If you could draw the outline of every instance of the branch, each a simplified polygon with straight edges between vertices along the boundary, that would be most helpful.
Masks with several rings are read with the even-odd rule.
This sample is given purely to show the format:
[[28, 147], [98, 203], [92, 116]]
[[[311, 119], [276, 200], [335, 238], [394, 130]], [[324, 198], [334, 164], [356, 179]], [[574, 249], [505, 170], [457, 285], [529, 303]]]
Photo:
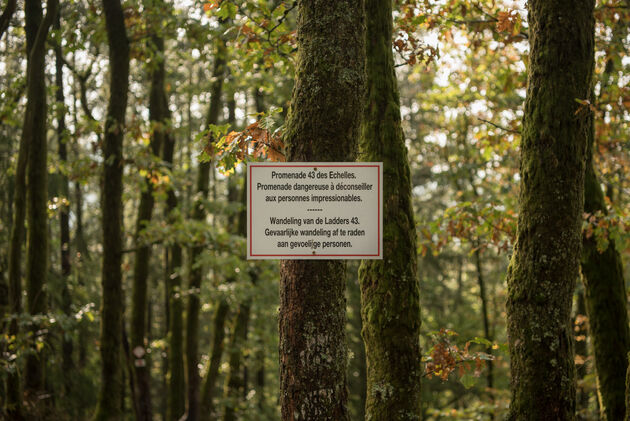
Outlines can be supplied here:
[[479, 117], [475, 117], [479, 120], [485, 123], [489, 124], [494, 127], [510, 133], [517, 134], [521, 134], [521, 132], [517, 130], [510, 129], [499, 125], [487, 120], [483, 119]]
[[0, 18], [0, 41], [4, 33], [8, 28], [12, 17], [16, 9], [17, 0], [9, 0]]

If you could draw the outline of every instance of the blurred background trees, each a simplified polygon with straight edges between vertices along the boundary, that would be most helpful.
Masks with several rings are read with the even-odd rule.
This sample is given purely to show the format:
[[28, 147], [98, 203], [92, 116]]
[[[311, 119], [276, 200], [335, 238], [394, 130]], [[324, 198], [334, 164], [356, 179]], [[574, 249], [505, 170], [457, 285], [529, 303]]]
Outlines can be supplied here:
[[[296, 72], [298, 2], [274, 0], [178, 2], [151, 0], [121, 2], [118, 30], [110, 27], [111, 0], [61, 2], [56, 25], [53, 2], [8, 2], [3, 3], [0, 24], [0, 302], [2, 321], [0, 372], [1, 415], [9, 418], [79, 420], [112, 410], [101, 419], [203, 419], [274, 420], [280, 419], [278, 348], [279, 268], [277, 262], [243, 260], [244, 237], [238, 221], [243, 211], [243, 162], [255, 159], [283, 160], [285, 126]], [[443, 1], [399, 0], [392, 2], [392, 63], [400, 95], [401, 141], [408, 150], [422, 324], [418, 335], [424, 361], [416, 361], [422, 377], [421, 410], [423, 419], [501, 419], [510, 404], [509, 358], [506, 328], [506, 271], [515, 241], [520, 179], [519, 161], [530, 30], [524, 2], [451, 0]], [[627, 352], [627, 322], [614, 315], [593, 285], [609, 285], [622, 315], [626, 311], [630, 253], [629, 48], [630, 11], [627, 2], [608, 0], [595, 4], [595, 64], [592, 96], [575, 99], [578, 111], [592, 116], [592, 143], [588, 153], [586, 202], [582, 218], [584, 284], [576, 278], [572, 316], [577, 374], [577, 412], [580, 419], [596, 419], [624, 397], [607, 393], [610, 363]], [[365, 417], [367, 375], [357, 261], [346, 264], [346, 311], [348, 410], [351, 420]], [[120, 49], [123, 23], [129, 48], [128, 88]], [[32, 95], [40, 95], [40, 121], [33, 124]], [[99, 332], [109, 324], [120, 334], [113, 343]], [[128, 103], [114, 111], [109, 102], [124, 91]], [[625, 336], [626, 340], [607, 350], [605, 335]], [[621, 323], [612, 330], [599, 329], [608, 317]], [[32, 27], [33, 12], [50, 33]], [[109, 222], [120, 240], [102, 230]], [[102, 363], [109, 358], [112, 369], [101, 373]], [[28, 52], [39, 44], [41, 56]], [[615, 382], [624, 381], [620, 367]], [[30, 140], [38, 127], [39, 141]]]

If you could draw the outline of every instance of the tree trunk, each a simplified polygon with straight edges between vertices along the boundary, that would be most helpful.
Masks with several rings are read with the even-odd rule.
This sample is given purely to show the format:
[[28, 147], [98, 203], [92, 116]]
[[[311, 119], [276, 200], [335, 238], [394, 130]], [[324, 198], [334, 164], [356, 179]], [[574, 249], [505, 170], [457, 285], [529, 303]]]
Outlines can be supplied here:
[[[168, 277], [167, 287], [168, 291], [168, 321], [169, 325], [168, 332], [168, 385], [166, 421], [179, 420], [185, 413], [186, 391], [185, 382], [183, 341], [183, 304], [181, 284], [182, 248], [177, 242], [168, 247], [167, 271]], [[176, 212], [178, 205], [177, 197], [172, 184], [167, 192], [167, 219], [172, 225], [176, 220]], [[163, 161], [173, 169], [173, 156], [175, 144], [175, 138], [167, 133], [163, 150]], [[168, 106], [164, 108], [168, 111]]]
[[122, 259], [123, 226], [122, 211], [123, 140], [128, 90], [129, 66], [129, 45], [126, 33], [123, 11], [119, 0], [102, 0], [109, 47], [110, 75], [110, 95], [105, 124], [103, 140], [103, 155], [104, 161], [101, 200], [103, 235], [102, 294], [101, 317], [100, 352], [102, 361], [101, 372], [101, 383], [96, 412], [94, 421], [117, 421], [123, 419], [121, 393], [124, 388], [123, 379], [121, 350], [123, 319], [123, 297], [121, 263]]
[[[68, 160], [67, 147], [68, 135], [65, 123], [65, 116], [66, 112], [63, 77], [63, 57], [61, 43], [56, 43], [55, 48], [55, 75], [57, 111], [57, 131], [58, 153], [61, 169], [60, 173], [61, 189], [60, 196], [66, 200], [70, 201], [70, 191], [68, 178], [66, 174]], [[71, 281], [70, 233], [69, 218], [69, 205], [62, 203], [59, 214], [60, 224], [60, 252], [62, 287], [62, 311], [68, 317], [72, 317], [72, 300], [69, 285]], [[68, 397], [72, 395], [72, 389], [73, 379], [75, 375], [73, 357], [73, 344], [71, 332], [62, 332], [62, 368], [64, 396]], [[54, 25], [55, 30], [60, 30], [60, 13], [58, 13]]]
[[[350, 161], [355, 160], [360, 127], [365, 77], [364, 20], [363, 0], [340, 0], [333, 2], [318, 0], [308, 1], [300, 0], [298, 4], [298, 46], [299, 54], [295, 87], [285, 136], [288, 161]], [[283, 420], [348, 420], [346, 379], [347, 355], [345, 332], [345, 266], [342, 261], [328, 260], [284, 260], [281, 264], [279, 324], [280, 346], [280, 400]]]
[[237, 417], [239, 404], [242, 400], [242, 394], [241, 392], [244, 388], [244, 380], [241, 368], [243, 352], [246, 345], [251, 305], [251, 299], [247, 298], [246, 301], [240, 304], [237, 315], [229, 346], [229, 370], [226, 382], [226, 391], [225, 396], [226, 406], [223, 421], [236, 421]]
[[[585, 291], [586, 307], [598, 381], [598, 394], [602, 419], [610, 421], [622, 419], [626, 411], [624, 390], [625, 386], [625, 374], [628, 363], [626, 356], [630, 349], [630, 332], [627, 311], [627, 302], [622, 262], [613, 239], [609, 239], [608, 247], [602, 252], [598, 251], [596, 238], [584, 236], [581, 262]], [[592, 140], [588, 146], [584, 187], [584, 212], [592, 214], [598, 211], [607, 214], [605, 198], [594, 168], [593, 157], [593, 145]]]
[[[42, 21], [42, 9], [40, 0], [29, 0], [24, 4], [27, 22], [27, 31], [35, 31], [35, 36], [29, 51], [27, 93], [27, 105], [23, 130], [24, 142], [30, 145], [27, 163], [26, 211], [28, 228], [27, 233], [27, 260], [26, 264], [27, 308], [30, 315], [42, 315], [47, 311], [46, 295], [44, 290], [48, 269], [48, 235], [47, 150], [46, 122], [47, 110], [45, 72], [46, 42], [49, 29], [55, 17], [58, 6], [57, 0], [50, 0], [46, 16]], [[32, 399], [45, 390], [44, 372], [45, 360], [43, 353], [38, 351], [27, 357], [25, 371], [25, 389]], [[33, 339], [42, 328], [37, 322], [32, 325]]]
[[201, 394], [201, 408], [199, 421], [209, 421], [217, 418], [215, 413], [214, 401], [216, 384], [219, 377], [219, 369], [224, 348], [225, 330], [225, 325], [229, 308], [228, 300], [222, 299], [219, 303], [214, 316], [213, 331], [214, 333], [208, 369]]
[[[194, 264], [206, 246], [202, 245], [192, 246], [189, 262], [189, 297], [187, 310], [186, 331], [186, 367], [188, 383], [188, 413], [187, 421], [197, 421], [199, 414], [199, 386], [200, 380], [198, 366], [198, 340], [200, 301], [199, 296], [203, 274], [203, 268]], [[211, 89], [211, 100], [206, 123], [207, 127], [217, 123], [221, 110], [221, 96], [225, 72], [226, 58], [226, 46], [224, 40], [218, 40], [213, 73], [213, 81]], [[206, 210], [203, 203], [208, 197], [211, 162], [199, 163], [197, 182], [197, 200], [195, 200], [192, 218], [198, 221], [203, 221], [206, 217]]]
[[367, 93], [360, 147], [361, 159], [368, 161], [383, 161], [384, 192], [383, 209], [383, 260], [364, 260], [359, 270], [362, 301], [363, 336], [366, 348], [367, 378], [366, 418], [377, 420], [418, 420], [421, 413], [420, 385], [422, 370], [419, 340], [420, 318], [419, 289], [417, 276], [416, 235], [411, 199], [410, 169], [401, 124], [398, 89], [393, 64], [392, 45], [392, 19], [391, 0], [366, 0]]
[[583, 184], [588, 132], [589, 109], [578, 104], [575, 99], [589, 99], [593, 68], [594, 26], [593, 11], [594, 1], [580, 0], [565, 2], [552, 2], [533, 0], [528, 3], [530, 48], [527, 97], [524, 112], [521, 149], [521, 188], [519, 200], [520, 208], [516, 241], [507, 276], [508, 290], [507, 312], [510, 355], [512, 400], [508, 420], [549, 419], [574, 421], [576, 408], [575, 375], [571, 321], [572, 296], [579, 271], [583, 201]]
[[[239, 306], [235, 323], [229, 346], [229, 369], [226, 381], [225, 394], [226, 405], [223, 421], [236, 421], [237, 417], [239, 404], [242, 400], [243, 393], [246, 393], [245, 389], [246, 385], [244, 374], [241, 368], [244, 352], [247, 342], [248, 328], [251, 310], [252, 300], [248, 296]], [[247, 237], [247, 215], [246, 211], [247, 201], [247, 171], [245, 171], [243, 187], [241, 193], [241, 200], [242, 210], [238, 215], [238, 219], [231, 224], [237, 226], [237, 234], [243, 237]], [[252, 284], [252, 288], [255, 288], [258, 275], [256, 267], [251, 267], [249, 273]], [[238, 197], [237, 186], [233, 186], [237, 193], [233, 195]]]
[[[584, 386], [580, 386], [580, 382], [583, 381], [587, 373], [587, 365], [586, 360], [588, 356], [588, 351], [587, 340], [588, 332], [586, 318], [586, 305], [585, 301], [584, 290], [578, 286], [576, 315], [573, 322], [575, 343], [576, 367], [576, 377], [578, 385], [577, 392], [577, 406], [578, 420], [588, 420], [588, 404], [589, 398], [588, 393]], [[580, 364], [576, 363], [578, 358], [584, 362]]]
[[[151, 395], [150, 390], [150, 364], [147, 352], [148, 341], [147, 336], [148, 285], [149, 267], [151, 256], [151, 245], [143, 244], [140, 238], [143, 231], [151, 221], [154, 207], [153, 184], [152, 180], [154, 168], [150, 167], [145, 182], [145, 188], [141, 194], [138, 212], [135, 235], [137, 248], [135, 255], [132, 302], [131, 343], [132, 353], [135, 357], [134, 363], [136, 395], [138, 399], [139, 412], [137, 421], [147, 421], [152, 419]], [[151, 136], [149, 147], [152, 161], [158, 157], [164, 140], [167, 127], [167, 104], [165, 100], [165, 80], [164, 41], [160, 34], [161, 29], [152, 14], [157, 11], [149, 7], [148, 27], [151, 34], [148, 46], [152, 59], [148, 65], [151, 81], [149, 100], [149, 115]]]

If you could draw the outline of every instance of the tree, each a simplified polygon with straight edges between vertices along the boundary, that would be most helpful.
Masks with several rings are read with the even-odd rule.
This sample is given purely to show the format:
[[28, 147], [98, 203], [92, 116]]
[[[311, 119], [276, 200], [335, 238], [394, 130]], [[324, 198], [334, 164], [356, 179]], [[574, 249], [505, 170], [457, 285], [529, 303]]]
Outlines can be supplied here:
[[150, 365], [148, 361], [146, 329], [147, 325], [149, 264], [151, 257], [151, 245], [141, 238], [143, 231], [151, 221], [155, 202], [154, 195], [154, 163], [158, 158], [165, 140], [167, 128], [168, 108], [165, 92], [165, 74], [164, 41], [161, 27], [161, 19], [156, 12], [164, 10], [164, 2], [158, 2], [147, 6], [147, 26], [149, 31], [148, 52], [150, 59], [147, 67], [150, 78], [149, 107], [150, 132], [149, 151], [149, 167], [146, 171], [145, 184], [140, 197], [137, 216], [135, 238], [137, 249], [135, 253], [132, 301], [131, 342], [132, 353], [136, 358], [134, 366], [136, 394], [138, 402], [138, 408], [137, 421], [147, 421], [152, 419], [150, 383]]
[[[201, 245], [195, 245], [191, 248], [189, 263], [189, 288], [190, 292], [187, 309], [186, 332], [186, 360], [188, 407], [187, 421], [197, 421], [199, 410], [199, 386], [200, 380], [198, 366], [198, 341], [200, 300], [199, 296], [203, 274], [203, 268], [197, 261], [205, 246]], [[226, 50], [225, 41], [219, 38], [217, 42], [211, 89], [211, 100], [207, 116], [206, 124], [208, 132], [211, 133], [211, 125], [217, 125], [221, 108], [221, 99], [226, 62]], [[211, 162], [201, 162], [198, 167], [197, 182], [197, 194], [193, 209], [192, 220], [203, 221], [206, 217], [206, 211], [204, 203], [208, 198]], [[214, 140], [212, 135], [208, 135], [209, 144]]]
[[416, 234], [411, 199], [411, 183], [407, 152], [401, 124], [399, 98], [392, 49], [392, 3], [388, 0], [366, 0], [367, 93], [360, 145], [360, 156], [363, 161], [383, 161], [383, 260], [364, 260], [359, 270], [362, 304], [363, 337], [365, 343], [367, 363], [367, 383], [366, 418], [377, 420], [407, 420], [420, 419], [421, 408], [420, 404], [421, 356], [419, 340], [420, 328], [420, 311], [417, 273]]
[[[365, 76], [364, 21], [362, 0], [343, 0], [332, 2], [317, 0], [298, 2], [298, 57], [295, 86], [285, 133], [288, 161], [350, 161], [355, 159], [360, 126]], [[279, 323], [280, 345], [280, 400], [283, 420], [303, 420], [322, 419], [347, 420], [345, 313], [345, 274], [343, 262], [324, 260], [286, 260], [281, 262]]]
[[121, 353], [123, 321], [123, 297], [121, 264], [122, 256], [122, 208], [123, 140], [128, 92], [129, 64], [129, 43], [127, 38], [123, 11], [119, 0], [103, 0], [103, 5], [109, 50], [110, 74], [110, 92], [103, 137], [103, 156], [104, 160], [101, 197], [103, 239], [102, 288], [100, 347], [101, 361], [101, 383], [96, 412], [94, 417], [94, 421], [117, 421], [123, 419], [121, 398], [123, 387]]
[[[26, 264], [27, 300], [27, 310], [32, 315], [41, 315], [46, 312], [47, 306], [44, 286], [46, 282], [48, 267], [48, 234], [47, 147], [46, 124], [47, 109], [45, 73], [46, 41], [49, 29], [57, 13], [58, 4], [56, 0], [49, 1], [46, 17], [42, 20], [42, 6], [39, 0], [25, 2], [27, 32], [31, 32], [32, 45], [29, 49], [27, 92], [27, 109], [23, 129], [23, 136], [29, 145], [27, 169], [27, 188], [26, 192], [27, 210], [27, 260]], [[25, 372], [25, 389], [32, 393], [33, 398], [45, 389], [44, 377], [45, 359], [42, 353], [33, 353], [27, 358]], [[33, 338], [37, 337], [41, 328], [38, 323], [33, 323]]]
[[[69, 285], [71, 281], [72, 266], [71, 262], [69, 209], [68, 200], [70, 196], [69, 180], [67, 175], [68, 155], [67, 147], [68, 135], [65, 120], [66, 114], [63, 75], [63, 53], [60, 41], [55, 44], [55, 81], [56, 89], [55, 93], [57, 117], [57, 133], [58, 153], [61, 169], [59, 173], [60, 183], [60, 194], [62, 198], [62, 205], [59, 212], [60, 236], [59, 248], [61, 267], [62, 289], [61, 305], [63, 313], [68, 317], [72, 317], [72, 299]], [[62, 343], [62, 370], [64, 378], [64, 394], [67, 398], [72, 395], [72, 384], [74, 375], [73, 350], [73, 342], [70, 332], [64, 332]], [[61, 29], [59, 12], [54, 23], [53, 28], [57, 31]]]
[[[627, 300], [623, 270], [623, 264], [614, 239], [607, 234], [604, 242], [605, 246], [600, 248], [600, 239], [587, 229], [584, 236], [581, 263], [584, 285], [584, 294], [598, 382], [598, 397], [602, 418], [608, 420], [622, 419], [626, 411], [624, 391], [626, 369], [628, 364], [627, 354], [630, 350], [630, 327], [628, 321]], [[595, 117], [590, 122], [584, 185], [584, 212], [588, 215], [589, 223], [596, 223], [597, 216], [604, 217], [608, 214], [606, 202], [595, 168], [594, 154], [595, 144]], [[614, 58], [608, 58], [599, 91], [607, 90], [614, 68]], [[618, 22], [613, 29], [613, 39], [622, 37], [626, 30]]]
[[517, 238], [507, 275], [508, 289], [507, 307], [512, 399], [509, 416], [510, 420], [541, 419], [574, 420], [576, 407], [572, 333], [570, 324], [572, 297], [579, 271], [584, 173], [590, 108], [581, 106], [575, 99], [589, 99], [594, 59], [594, 35], [593, 2], [589, 0], [563, 3], [537, 1], [528, 2], [530, 50], [528, 73], [529, 79], [523, 121], [521, 152], [521, 187]]

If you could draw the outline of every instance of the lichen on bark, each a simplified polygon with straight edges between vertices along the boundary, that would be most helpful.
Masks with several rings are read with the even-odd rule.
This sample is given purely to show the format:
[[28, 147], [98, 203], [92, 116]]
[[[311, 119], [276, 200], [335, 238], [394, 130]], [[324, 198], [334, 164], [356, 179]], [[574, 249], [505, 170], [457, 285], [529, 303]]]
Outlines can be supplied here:
[[580, 105], [575, 99], [589, 99], [593, 69], [594, 25], [592, 0], [548, 2], [541, 0], [533, 0], [528, 3], [530, 47], [527, 96], [524, 113], [521, 149], [521, 176], [520, 209], [516, 242], [507, 277], [508, 287], [507, 311], [509, 344], [511, 361], [511, 400], [509, 420], [553, 419], [558, 420], [575, 420], [575, 372], [570, 317], [573, 292], [578, 275], [581, 246], [581, 220], [583, 205], [583, 184], [588, 131], [588, 108]]
[[[299, 0], [298, 5], [298, 52], [297, 74], [285, 137], [288, 161], [351, 161], [355, 159], [360, 123], [365, 75], [364, 27], [363, 0], [341, 0], [333, 2], [321, 0]], [[280, 334], [281, 409], [283, 420], [348, 420], [346, 378], [347, 351], [345, 337], [345, 287], [344, 264], [340, 261], [311, 261], [285, 260], [281, 264], [279, 330]]]
[[360, 144], [360, 160], [383, 163], [384, 190], [383, 195], [383, 260], [364, 260], [359, 271], [361, 290], [363, 328], [362, 333], [366, 349], [367, 375], [366, 420], [420, 420], [421, 353], [419, 344], [420, 312], [418, 282], [416, 272], [417, 264], [415, 227], [411, 199], [410, 171], [401, 123], [399, 99], [391, 45], [392, 29], [392, 5], [390, 0], [366, 0], [366, 13], [367, 91]]

